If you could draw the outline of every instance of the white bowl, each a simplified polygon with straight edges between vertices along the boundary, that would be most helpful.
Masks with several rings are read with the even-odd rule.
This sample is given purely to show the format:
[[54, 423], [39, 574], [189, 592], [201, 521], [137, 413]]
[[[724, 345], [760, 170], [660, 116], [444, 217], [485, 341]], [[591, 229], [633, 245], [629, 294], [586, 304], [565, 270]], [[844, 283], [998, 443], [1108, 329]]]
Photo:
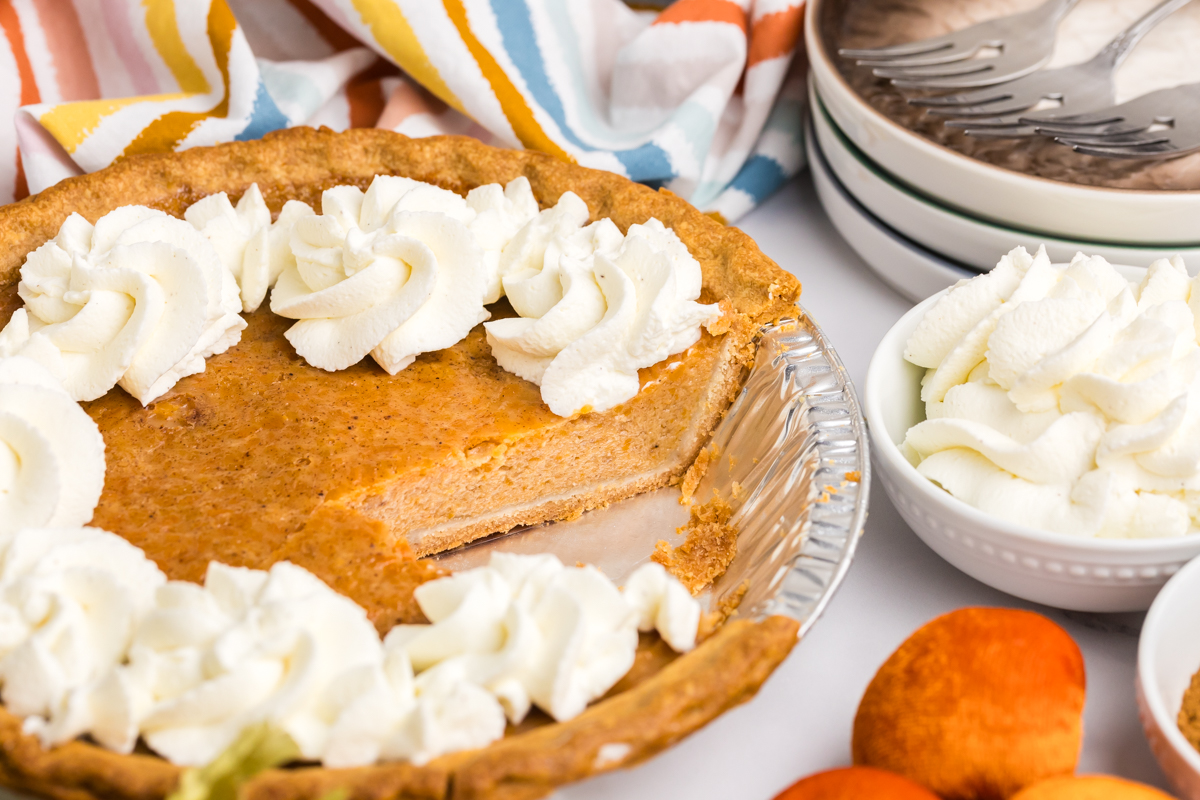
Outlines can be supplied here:
[[[919, 390], [923, 370], [903, 360], [904, 346], [925, 312], [941, 297], [941, 292], [915, 307], [897, 322], [880, 343], [869, 366], [863, 400], [877, 473], [886, 491], [906, 522], [927, 545], [960, 570], [988, 585], [1021, 598], [1065, 609], [1101, 612], [1139, 611], [1148, 608], [1164, 582], [1200, 553], [1200, 534], [1170, 539], [1123, 540], [1075, 537], [1036, 529], [995, 518], [951, 496], [921, 475], [898, 448], [909, 428], [925, 418]], [[1127, 276], [1136, 277], [1145, 271], [1124, 267]]]
[[1186, 800], [1200, 800], [1200, 756], [1177, 728], [1176, 719], [1184, 693], [1193, 674], [1200, 670], [1200, 559], [1188, 565], [1167, 583], [1153, 603], [1143, 625], [1139, 643], [1137, 673], [1137, 697], [1141, 722], [1154, 754], [1177, 793]]
[[879, 114], [845, 82], [832, 60], [839, 57], [826, 51], [818, 23], [828, 0], [809, 0], [806, 15], [806, 43], [814, 81], [833, 121], [867, 156], [903, 182], [953, 208], [962, 209], [975, 217], [1037, 233], [1106, 243], [1188, 247], [1200, 247], [1200, 191], [1143, 191], [1089, 187], [1034, 177], [986, 164], [934, 143]]
[[918, 302], [976, 273], [943, 258], [896, 232], [871, 214], [846, 190], [832, 173], [810, 127], [806, 140], [808, 160], [819, 199], [834, 226], [852, 248], [879, 277], [909, 299]]
[[814, 131], [829, 168], [848, 192], [876, 217], [896, 231], [946, 258], [983, 271], [990, 270], [996, 263], [998, 254], [1005, 253], [1018, 246], [1025, 246], [1031, 253], [1043, 244], [1053, 262], [1068, 262], [1078, 252], [1101, 256], [1110, 262], [1146, 266], [1158, 259], [1180, 254], [1192, 266], [1200, 266], [1200, 247], [1186, 248], [1107, 244], [1047, 235], [996, 224], [945, 206], [910, 189], [869, 158], [836, 126], [810, 78], [810, 106]]

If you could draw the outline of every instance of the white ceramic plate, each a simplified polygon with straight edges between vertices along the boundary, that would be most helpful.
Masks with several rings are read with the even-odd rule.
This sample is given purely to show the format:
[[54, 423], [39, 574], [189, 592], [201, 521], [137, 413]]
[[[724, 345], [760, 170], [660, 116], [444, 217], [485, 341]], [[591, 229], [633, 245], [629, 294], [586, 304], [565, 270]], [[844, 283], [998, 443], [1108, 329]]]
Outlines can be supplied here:
[[856, 253], [886, 282], [907, 298], [917, 302], [977, 273], [931, 252], [893, 230], [876, 218], [851, 196], [831, 172], [810, 125], [806, 138], [808, 159], [819, 198], [835, 227]]
[[1200, 192], [1136, 191], [1081, 186], [1024, 175], [978, 161], [927, 140], [876, 112], [845, 82], [831, 60], [838, 57], [826, 51], [817, 24], [826, 0], [810, 0], [807, 7], [806, 42], [815, 85], [832, 119], [851, 141], [876, 163], [904, 183], [950, 207], [999, 224], [1050, 236], [1121, 245], [1200, 247]]
[[1102, 256], [1111, 263], [1147, 266], [1155, 260], [1177, 254], [1183, 256], [1193, 271], [1200, 267], [1200, 248], [1164, 248], [1114, 245], [1055, 237], [997, 225], [947, 207], [913, 191], [872, 161], [836, 126], [810, 78], [810, 104], [815, 134], [830, 169], [849, 193], [877, 218], [899, 233], [954, 261], [982, 270], [990, 270], [1003, 254], [1018, 246], [1025, 246], [1031, 253], [1044, 244], [1052, 262], [1069, 262], [1077, 252]]
[[[936, 300], [934, 296], [912, 309], [884, 336], [869, 366], [862, 403], [871, 437], [876, 473], [902, 517], [928, 546], [953, 565], [983, 583], [1018, 597], [1056, 607], [1081, 611], [1109, 612], [1146, 610], [1167, 579], [1200, 553], [1200, 534], [1168, 539], [1108, 539], [1070, 536], [1040, 530], [999, 519], [960, 501], [921, 475], [902, 453], [899, 446], [909, 428], [926, 417], [920, 398], [920, 383], [924, 370], [903, 360], [904, 346], [924, 314]], [[1137, 279], [1144, 270], [1122, 270], [1129, 277]]]
[[1179, 796], [1188, 800], [1200, 800], [1200, 753], [1193, 748], [1177, 727], [1176, 718], [1192, 675], [1200, 669], [1200, 559], [1187, 566], [1168, 582], [1153, 603], [1143, 625], [1139, 643], [1137, 673], [1137, 695], [1140, 718], [1154, 754]]

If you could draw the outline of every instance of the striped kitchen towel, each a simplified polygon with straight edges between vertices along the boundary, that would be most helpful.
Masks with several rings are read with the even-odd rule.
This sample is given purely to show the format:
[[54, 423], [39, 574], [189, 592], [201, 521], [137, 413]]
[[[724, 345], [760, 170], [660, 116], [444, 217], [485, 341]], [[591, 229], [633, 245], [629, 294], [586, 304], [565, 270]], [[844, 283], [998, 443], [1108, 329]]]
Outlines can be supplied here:
[[20, 198], [68, 176], [102, 168], [122, 156], [256, 138], [271, 130], [298, 124], [387, 128], [412, 136], [457, 132], [511, 147], [527, 147], [669, 189], [729, 221], [756, 205], [802, 166], [803, 60], [797, 57], [804, 0], [678, 0], [661, 11], [638, 10], [612, 0], [0, 0], [0, 121], [0, 156], [0, 203]]

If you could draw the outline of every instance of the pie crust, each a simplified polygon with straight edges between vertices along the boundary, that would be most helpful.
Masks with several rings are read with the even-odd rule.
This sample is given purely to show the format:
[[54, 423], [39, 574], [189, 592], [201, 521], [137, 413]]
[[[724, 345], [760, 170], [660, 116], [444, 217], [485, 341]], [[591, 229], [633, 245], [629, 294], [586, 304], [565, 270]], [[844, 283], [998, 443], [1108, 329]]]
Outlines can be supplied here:
[[[264, 140], [130, 158], [98, 173], [70, 179], [0, 212], [0, 325], [20, 304], [15, 288], [26, 253], [53, 237], [71, 211], [94, 221], [117, 206], [142, 203], [180, 217], [190, 203], [221, 190], [235, 197], [256, 182], [274, 213], [290, 198], [318, 207], [322, 190], [338, 185], [367, 186], [376, 174], [400, 174], [463, 193], [476, 186], [526, 176], [543, 208], [569, 189], [584, 198], [594, 217], [609, 217], [622, 229], [654, 216], [675, 231], [702, 265], [704, 302], [720, 302], [725, 315], [691, 350], [641, 372], [642, 392], [613, 410], [561, 419], [548, 412], [533, 385], [502, 371], [491, 358], [480, 327], [456, 347], [426, 355], [394, 377], [367, 362], [333, 375], [308, 367], [281, 336], [289, 323], [264, 309], [250, 316], [242, 342], [144, 409], [121, 390], [84, 405], [106, 436], [106, 487], [92, 524], [123, 536], [145, 550], [171, 578], [200, 580], [209, 560], [260, 568], [287, 558], [363, 605], [382, 632], [399, 621], [422, 621], [411, 590], [440, 573], [430, 562], [413, 558], [520, 525], [562, 519], [681, 479], [738, 390], [753, 357], [755, 333], [764, 324], [794, 312], [800, 286], [739, 231], [708, 218], [674, 195], [535, 153], [492, 148], [462, 136], [412, 139], [381, 130], [330, 131], [300, 128], [270, 134]], [[340, 786], [356, 797], [540, 797], [557, 785], [647, 758], [755, 692], [795, 643], [797, 623], [784, 617], [729, 622], [694, 651], [569, 721], [517, 732], [483, 750], [446, 756], [427, 765], [389, 764], [350, 770], [307, 768], [270, 771], [242, 787], [247, 798], [315, 798]], [[0, 709], [0, 783], [57, 798], [159, 798], [175, 787], [179, 768], [150, 755], [121, 756], [81, 741], [47, 751], [20, 730], [20, 721]]]

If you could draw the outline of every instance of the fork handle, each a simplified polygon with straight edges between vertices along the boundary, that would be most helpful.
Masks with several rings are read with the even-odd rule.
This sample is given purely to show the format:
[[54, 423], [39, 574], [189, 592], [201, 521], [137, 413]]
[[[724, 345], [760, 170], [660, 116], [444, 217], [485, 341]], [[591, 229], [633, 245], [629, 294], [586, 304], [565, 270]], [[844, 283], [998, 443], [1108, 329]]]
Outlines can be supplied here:
[[1079, 0], [1046, 0], [1042, 5], [1034, 7], [1029, 11], [1018, 14], [1013, 14], [1013, 18], [1023, 17], [1032, 24], [1055, 25], [1062, 22], [1062, 18], [1067, 16], [1067, 12], [1079, 4]]
[[1115, 67], [1121, 63], [1136, 44], [1152, 29], [1176, 11], [1189, 4], [1190, 0], [1164, 0], [1161, 3], [1142, 16], [1108, 44], [1097, 54], [1096, 59], [1106, 61]]

